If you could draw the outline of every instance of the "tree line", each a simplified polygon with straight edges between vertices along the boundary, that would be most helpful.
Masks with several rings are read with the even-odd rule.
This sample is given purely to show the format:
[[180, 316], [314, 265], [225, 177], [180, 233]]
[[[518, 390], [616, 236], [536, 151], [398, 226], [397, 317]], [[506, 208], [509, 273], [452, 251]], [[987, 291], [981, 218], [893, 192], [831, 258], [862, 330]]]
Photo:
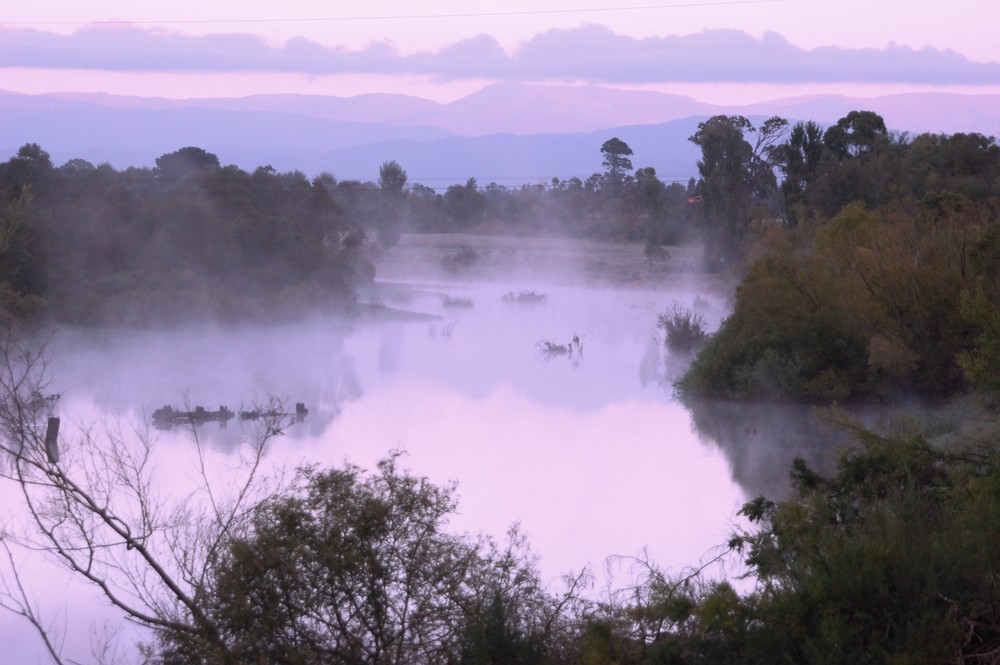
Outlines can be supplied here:
[[377, 182], [339, 181], [327, 172], [310, 179], [300, 172], [279, 173], [267, 165], [248, 172], [232, 165], [223, 166], [216, 155], [193, 146], [157, 157], [154, 167], [120, 170], [74, 158], [58, 168], [40, 145], [27, 144], [0, 166], [0, 305], [13, 316], [41, 315], [57, 322], [147, 324], [210, 314], [223, 319], [256, 317], [318, 304], [349, 304], [353, 286], [372, 277], [373, 271], [364, 249], [367, 241], [391, 248], [402, 232], [566, 233], [581, 236], [673, 242], [685, 237], [690, 220], [687, 202], [690, 186], [661, 183], [651, 168], [633, 172], [628, 144], [613, 138], [602, 146], [607, 171], [582, 181], [578, 178], [510, 189], [492, 183], [481, 187], [473, 177], [440, 193], [417, 183], [410, 185], [404, 168], [391, 159], [382, 165]]
[[229, 320], [279, 315], [318, 303], [341, 307], [349, 303], [354, 282], [371, 278], [371, 269], [361, 252], [365, 230], [348, 220], [323, 179], [308, 180], [302, 173], [278, 173], [266, 166], [249, 173], [234, 166], [221, 166], [216, 156], [198, 148], [185, 148], [158, 157], [154, 168], [129, 168], [122, 171], [76, 159], [56, 168], [40, 146], [29, 143], [0, 167], [0, 285], [6, 312], [77, 324], [117, 323], [123, 325], [167, 324], [187, 318], [210, 315]]

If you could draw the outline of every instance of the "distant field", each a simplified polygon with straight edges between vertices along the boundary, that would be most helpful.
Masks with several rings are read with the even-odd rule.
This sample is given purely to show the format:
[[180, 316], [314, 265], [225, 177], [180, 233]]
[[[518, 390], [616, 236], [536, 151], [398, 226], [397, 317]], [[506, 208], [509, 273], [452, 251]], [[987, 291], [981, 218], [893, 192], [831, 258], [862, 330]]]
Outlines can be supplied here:
[[464, 234], [404, 234], [397, 245], [375, 257], [378, 281], [410, 280], [501, 280], [527, 282], [534, 280], [549, 283], [655, 288], [675, 284], [678, 279], [704, 281], [706, 286], [729, 290], [722, 280], [701, 272], [702, 247], [699, 243], [667, 248], [665, 257], [651, 261], [647, 259], [643, 244], [564, 238], [512, 237]]

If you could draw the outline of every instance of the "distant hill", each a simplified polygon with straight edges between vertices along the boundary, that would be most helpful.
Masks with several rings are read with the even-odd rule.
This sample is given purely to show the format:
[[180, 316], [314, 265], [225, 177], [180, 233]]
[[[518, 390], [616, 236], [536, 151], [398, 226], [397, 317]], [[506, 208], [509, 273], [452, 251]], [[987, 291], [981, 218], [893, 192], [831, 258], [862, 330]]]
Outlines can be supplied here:
[[912, 132], [977, 132], [1000, 135], [1000, 95], [970, 95], [918, 93], [863, 99], [831, 95], [793, 98], [743, 106], [719, 107], [679, 95], [589, 87], [495, 84], [447, 105], [406, 95], [376, 94], [347, 98], [301, 95], [260, 95], [251, 97], [178, 100], [78, 93], [31, 95], [0, 92], [0, 159], [5, 159], [26, 142], [39, 143], [60, 164], [76, 156], [97, 163], [106, 161], [118, 168], [153, 165], [155, 157], [188, 145], [202, 147], [247, 170], [268, 164], [282, 171], [298, 169], [312, 176], [326, 170], [343, 179], [375, 180], [380, 163], [393, 158], [406, 168], [412, 181], [439, 188], [475, 177], [482, 184], [518, 185], [574, 176], [584, 179], [601, 168], [599, 145], [616, 135], [635, 149], [634, 166], [653, 166], [662, 179], [684, 181], [694, 174], [698, 152], [688, 140], [701, 120], [721, 112], [760, 117], [777, 114], [790, 119], [831, 123], [855, 108], [880, 112], [891, 129]]
[[689, 97], [656, 92], [623, 90], [597, 87], [497, 83], [448, 104], [397, 94], [370, 94], [347, 98], [303, 95], [261, 95], [239, 98], [173, 100], [78, 93], [48, 94], [44, 98], [81, 102], [107, 107], [132, 110], [212, 109], [230, 111], [257, 111], [308, 116], [329, 120], [434, 127], [463, 135], [569, 133], [632, 125], [657, 124], [690, 117], [730, 113], [749, 115], [779, 115], [791, 119], [832, 123], [852, 110], [872, 110], [882, 115], [892, 129], [911, 132], [979, 132], [989, 135], [1000, 134], [1000, 94], [967, 95], [940, 93], [909, 93], [867, 98], [826, 95], [805, 96], [727, 107], [704, 103]]
[[697, 115], [710, 115], [721, 112], [720, 107], [704, 104], [688, 97], [651, 92], [629, 91], [595, 87], [550, 86], [498, 83], [448, 104], [397, 94], [370, 94], [347, 98], [303, 95], [260, 95], [241, 98], [219, 98], [178, 100], [114, 96], [103, 94], [57, 94], [50, 97], [123, 109], [146, 110], [197, 108], [236, 111], [252, 110], [294, 114], [339, 121], [389, 123], [406, 126], [433, 126], [463, 135], [559, 133], [579, 132], [611, 127], [639, 124], [655, 124]]
[[275, 146], [287, 149], [324, 150], [365, 144], [391, 139], [430, 141], [454, 134], [438, 127], [393, 124], [376, 120], [339, 120], [334, 122], [308, 113], [266, 109], [248, 101], [230, 108], [215, 108], [210, 104], [161, 104], [157, 99], [144, 104], [137, 99], [100, 96], [95, 99], [63, 99], [55, 95], [33, 96], [0, 92], [0, 146], [18, 146], [30, 141], [58, 151], [107, 146], [160, 150], [157, 155], [184, 145], [241, 147], [246, 148]]

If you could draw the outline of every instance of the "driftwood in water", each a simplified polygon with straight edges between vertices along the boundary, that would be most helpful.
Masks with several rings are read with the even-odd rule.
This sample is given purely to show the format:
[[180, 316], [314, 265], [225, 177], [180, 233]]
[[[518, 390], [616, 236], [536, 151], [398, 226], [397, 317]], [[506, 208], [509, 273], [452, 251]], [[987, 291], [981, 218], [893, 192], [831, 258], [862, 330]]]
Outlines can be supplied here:
[[474, 303], [472, 299], [468, 298], [460, 297], [445, 296], [443, 300], [443, 306], [447, 308], [470, 308], [474, 307]]
[[578, 360], [582, 355], [582, 344], [579, 335], [574, 335], [571, 341], [566, 344], [559, 344], [543, 338], [538, 344], [540, 350], [544, 358], [553, 358], [563, 356]]
[[521, 291], [517, 293], [511, 291], [504, 295], [501, 300], [506, 303], [535, 305], [547, 303], [548, 298], [546, 294], [532, 291]]
[[250, 411], [241, 411], [240, 416], [241, 420], [251, 420], [255, 421], [261, 418], [278, 418], [288, 416], [292, 416], [296, 422], [301, 422], [308, 414], [308, 410], [303, 402], [298, 402], [295, 406], [295, 414], [283, 412], [276, 410], [262, 410], [258, 409]]
[[165, 406], [155, 410], [152, 415], [153, 425], [159, 429], [169, 429], [173, 426], [187, 424], [200, 424], [208, 422], [217, 422], [223, 426], [234, 417], [234, 412], [222, 405], [215, 411], [210, 411], [201, 406], [196, 406], [194, 411], [179, 411], [168, 405]]

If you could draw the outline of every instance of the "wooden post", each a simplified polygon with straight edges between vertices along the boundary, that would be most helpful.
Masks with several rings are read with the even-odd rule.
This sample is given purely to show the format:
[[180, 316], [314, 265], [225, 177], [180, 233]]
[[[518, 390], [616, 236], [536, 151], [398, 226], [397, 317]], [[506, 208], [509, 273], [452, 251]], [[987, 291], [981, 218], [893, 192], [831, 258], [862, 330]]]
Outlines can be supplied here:
[[58, 463], [59, 459], [58, 443], [57, 443], [60, 420], [58, 417], [49, 417], [47, 425], [45, 440], [47, 456], [50, 463], [54, 464]]

